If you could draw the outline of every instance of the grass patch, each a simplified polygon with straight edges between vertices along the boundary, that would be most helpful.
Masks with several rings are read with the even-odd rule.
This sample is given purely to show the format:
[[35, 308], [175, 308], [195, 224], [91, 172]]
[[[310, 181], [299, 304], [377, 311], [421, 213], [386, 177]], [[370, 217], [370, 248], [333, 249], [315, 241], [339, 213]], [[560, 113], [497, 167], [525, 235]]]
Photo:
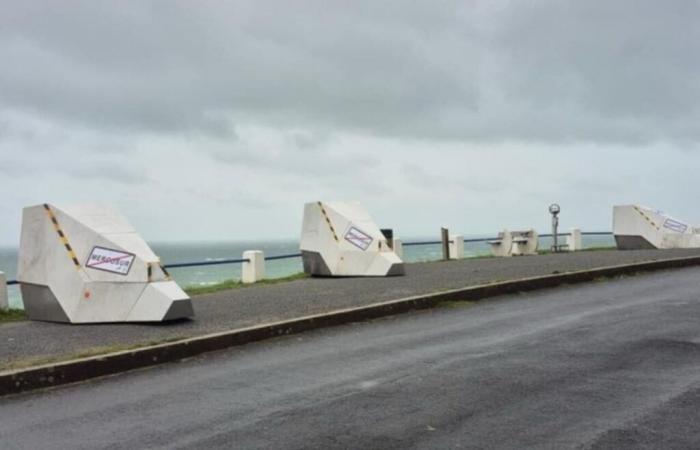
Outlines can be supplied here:
[[262, 280], [253, 284], [245, 284], [238, 280], [227, 280], [223, 282], [204, 286], [189, 286], [184, 289], [187, 294], [193, 296], [218, 292], [232, 289], [236, 289], [251, 286], [268, 285], [292, 281], [307, 278], [307, 274], [303, 272], [280, 278], [266, 279]]
[[[585, 248], [581, 250], [573, 252], [566, 251], [566, 250], [559, 252], [559, 254], [572, 254], [584, 252], [607, 251], [614, 250], [618, 249], [614, 246], [600, 246], [598, 247], [591, 247]], [[538, 255], [545, 255], [554, 254], [551, 249], [542, 249], [538, 251]]]
[[493, 259], [497, 257], [491, 254], [480, 254], [482, 255], [478, 255], [469, 257], [462, 258], [465, 259], [475, 260], [482, 259]]
[[0, 323], [7, 322], [26, 320], [27, 318], [25, 311], [20, 309], [10, 309], [6, 310], [0, 310]]
[[456, 300], [452, 301], [445, 301], [438, 303], [437, 307], [442, 308], [467, 308], [472, 306], [476, 304], [476, 301], [466, 300]]

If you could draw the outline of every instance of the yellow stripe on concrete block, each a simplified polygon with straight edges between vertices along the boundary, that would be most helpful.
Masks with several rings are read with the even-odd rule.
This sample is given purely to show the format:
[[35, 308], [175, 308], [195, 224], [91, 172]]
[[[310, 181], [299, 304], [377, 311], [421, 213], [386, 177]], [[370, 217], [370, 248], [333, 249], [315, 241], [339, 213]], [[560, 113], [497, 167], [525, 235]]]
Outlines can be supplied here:
[[319, 200], [318, 204], [323, 215], [329, 227], [336, 242], [339, 242], [339, 239], [331, 222], [322, 204]]
[[58, 235], [59, 239], [65, 248], [69, 256], [77, 269], [80, 269], [81, 267], [80, 263], [74, 251], [71, 246], [67, 237], [61, 228], [59, 223], [53, 212], [48, 204], [43, 204], [44, 207], [47, 213], [49, 218], [53, 225]]

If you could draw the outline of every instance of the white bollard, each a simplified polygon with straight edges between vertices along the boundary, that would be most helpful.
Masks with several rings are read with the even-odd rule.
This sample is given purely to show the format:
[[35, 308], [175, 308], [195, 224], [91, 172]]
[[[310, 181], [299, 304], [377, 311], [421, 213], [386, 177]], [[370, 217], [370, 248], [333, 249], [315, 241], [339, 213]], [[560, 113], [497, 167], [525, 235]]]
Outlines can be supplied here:
[[464, 258], [464, 237], [461, 235], [455, 235], [450, 238], [450, 259], [455, 260]]
[[5, 311], [9, 309], [9, 303], [7, 285], [7, 280], [5, 274], [2, 272], [0, 272], [0, 310]]
[[571, 229], [570, 235], [567, 236], [566, 242], [568, 247], [568, 251], [578, 251], [582, 250], [582, 239], [581, 230], [576, 228], [577, 229]]
[[242, 263], [242, 282], [246, 284], [257, 282], [265, 278], [265, 266], [264, 251], [251, 250], [253, 251], [245, 251], [243, 254], [243, 259], [247, 259], [248, 261]]
[[402, 240], [398, 238], [394, 238], [393, 241], [393, 250], [396, 255], [401, 259], [403, 259], [403, 247]]

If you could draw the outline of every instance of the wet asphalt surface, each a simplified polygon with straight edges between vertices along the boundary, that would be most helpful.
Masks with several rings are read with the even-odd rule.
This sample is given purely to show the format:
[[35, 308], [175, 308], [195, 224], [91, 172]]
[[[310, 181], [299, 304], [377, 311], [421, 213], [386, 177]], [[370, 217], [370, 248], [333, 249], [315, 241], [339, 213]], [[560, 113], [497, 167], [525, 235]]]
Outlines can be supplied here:
[[470, 259], [457, 261], [407, 264], [407, 276], [387, 278], [304, 279], [272, 285], [253, 286], [195, 297], [193, 301], [196, 317], [192, 320], [163, 324], [108, 324], [74, 325], [25, 321], [21, 322], [0, 324], [0, 369], [9, 365], [27, 365], [48, 359], [65, 358], [83, 353], [116, 346], [132, 346], [223, 331], [380, 302], [421, 294], [497, 281], [628, 263], [700, 254], [700, 249], [688, 250], [600, 251], [526, 257]]
[[463, 304], [337, 327], [252, 344], [187, 360], [62, 388], [0, 399], [0, 447], [8, 449], [110, 448], [373, 449], [496, 448], [691, 449], [700, 446], [700, 268], [688, 268]]

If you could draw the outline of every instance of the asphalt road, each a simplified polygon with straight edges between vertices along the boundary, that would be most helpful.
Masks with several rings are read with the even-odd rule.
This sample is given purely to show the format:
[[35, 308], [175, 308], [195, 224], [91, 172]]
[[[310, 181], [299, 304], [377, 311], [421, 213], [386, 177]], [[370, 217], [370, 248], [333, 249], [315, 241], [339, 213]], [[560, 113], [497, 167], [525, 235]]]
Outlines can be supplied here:
[[54, 390], [0, 399], [0, 447], [9, 449], [78, 448], [242, 448], [326, 449], [345, 448], [378, 449], [433, 448], [700, 448], [700, 268], [691, 268], [494, 299], [474, 304], [451, 304], [437, 309], [322, 330], [231, 349], [181, 362]]
[[448, 289], [454, 289], [488, 282], [499, 281], [621, 264], [696, 255], [700, 254], [700, 249], [673, 250], [595, 251], [510, 258], [463, 259], [459, 261], [407, 264], [407, 276], [384, 278], [311, 278], [271, 285], [259, 285], [199, 296], [193, 300], [196, 319], [164, 324], [120, 324], [74, 325], [28, 321], [0, 324], [0, 369], [10, 366], [28, 366], [49, 358], [64, 358], [114, 347], [139, 345], [235, 329], [315, 314], [325, 313], [344, 308], [355, 307]]

